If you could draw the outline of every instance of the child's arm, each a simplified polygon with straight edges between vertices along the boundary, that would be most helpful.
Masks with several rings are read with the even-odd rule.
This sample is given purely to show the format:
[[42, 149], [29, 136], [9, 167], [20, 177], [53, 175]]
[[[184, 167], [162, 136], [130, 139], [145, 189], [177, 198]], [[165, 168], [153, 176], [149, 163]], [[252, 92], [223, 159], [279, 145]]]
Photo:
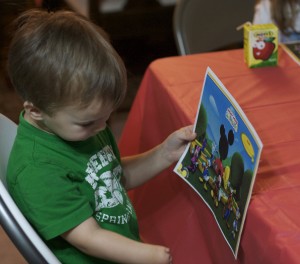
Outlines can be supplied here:
[[192, 131], [193, 127], [191, 126], [187, 126], [176, 131], [171, 134], [164, 142], [152, 149], [144, 153], [134, 156], [122, 158], [122, 163], [124, 172], [125, 180], [125, 188], [130, 189], [138, 186], [144, 183], [159, 173], [164, 169], [168, 167], [173, 163], [179, 159], [183, 152], [188, 142], [194, 140], [197, 135]]
[[161, 246], [147, 244], [129, 239], [116, 233], [101, 228], [94, 219], [91, 217], [71, 230], [63, 234], [62, 237], [85, 254], [99, 258], [112, 261], [119, 263], [142, 264], [168, 264], [172, 262], [170, 251], [168, 248]]

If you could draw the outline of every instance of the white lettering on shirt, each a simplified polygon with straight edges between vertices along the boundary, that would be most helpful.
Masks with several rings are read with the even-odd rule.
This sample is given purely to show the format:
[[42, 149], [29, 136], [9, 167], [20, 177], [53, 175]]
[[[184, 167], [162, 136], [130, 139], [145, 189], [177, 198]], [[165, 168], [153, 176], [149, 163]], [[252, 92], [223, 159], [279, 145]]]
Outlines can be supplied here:
[[[122, 173], [122, 168], [120, 164], [116, 162], [115, 167], [110, 165], [117, 159], [110, 146], [105, 146], [105, 147], [92, 156], [88, 161], [86, 171], [87, 174], [85, 179], [94, 190], [95, 204], [95, 219], [100, 222], [107, 222], [115, 224], [125, 224], [129, 222], [131, 216], [134, 215], [134, 210], [129, 200], [127, 200], [127, 195], [122, 186], [120, 180]], [[122, 205], [124, 209], [120, 211], [120, 215], [115, 211], [110, 212], [101, 210], [117, 207], [115, 206]], [[105, 169], [106, 165], [108, 169]], [[127, 204], [124, 204], [125, 200]]]

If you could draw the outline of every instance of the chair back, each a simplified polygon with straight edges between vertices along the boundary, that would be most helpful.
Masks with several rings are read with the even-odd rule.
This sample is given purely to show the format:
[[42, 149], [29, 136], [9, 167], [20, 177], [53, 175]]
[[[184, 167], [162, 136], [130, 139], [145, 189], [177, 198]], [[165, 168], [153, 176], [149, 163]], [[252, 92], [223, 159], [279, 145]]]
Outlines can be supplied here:
[[242, 24], [253, 19], [255, 0], [203, 0], [177, 0], [173, 17], [173, 29], [177, 48], [179, 55], [184, 55], [205, 52], [234, 48], [240, 48], [243, 44], [243, 30], [239, 30], [235, 29]]
[[6, 176], [5, 178], [6, 173], [6, 169], [10, 153], [17, 131], [17, 125], [6, 117], [4, 115], [0, 114], [0, 179], [5, 186], [6, 188]]
[[16, 205], [6, 188], [6, 171], [8, 160], [17, 131], [17, 125], [2, 114], [0, 114], [0, 223], [4, 230], [28, 263], [40, 263], [59, 264], [59, 261], [42, 240], [28, 222]]

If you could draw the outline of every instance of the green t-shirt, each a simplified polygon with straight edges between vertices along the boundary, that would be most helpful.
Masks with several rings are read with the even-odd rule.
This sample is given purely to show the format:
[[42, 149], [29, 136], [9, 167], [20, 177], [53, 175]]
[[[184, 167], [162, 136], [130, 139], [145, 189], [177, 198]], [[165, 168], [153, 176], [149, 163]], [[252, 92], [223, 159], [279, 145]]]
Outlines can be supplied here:
[[71, 142], [65, 141], [55, 135], [50, 134], [37, 129], [26, 121], [21, 113], [17, 136], [11, 154], [8, 166], [7, 181], [10, 192], [18, 206], [49, 247], [62, 263], [111, 263], [106, 261], [93, 258], [84, 254], [60, 237], [61, 234], [73, 228], [92, 216], [102, 228], [113, 231], [139, 242], [138, 226], [135, 212], [125, 190], [120, 182], [123, 174], [121, 165], [119, 152], [113, 136], [108, 128], [93, 137], [81, 142]]

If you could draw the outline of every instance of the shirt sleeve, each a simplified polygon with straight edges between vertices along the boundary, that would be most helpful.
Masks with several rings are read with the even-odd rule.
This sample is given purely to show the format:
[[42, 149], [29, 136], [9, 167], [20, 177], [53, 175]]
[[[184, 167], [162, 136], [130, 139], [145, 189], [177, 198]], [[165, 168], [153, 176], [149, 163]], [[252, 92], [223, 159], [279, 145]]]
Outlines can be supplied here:
[[[93, 212], [91, 207], [85, 196], [81, 195], [77, 182], [73, 182], [68, 176], [68, 172], [61, 168], [50, 164], [42, 164], [38, 163], [26, 167], [18, 176], [13, 189], [13, 196], [24, 215], [44, 239], [48, 240], [60, 235], [73, 228], [92, 216]], [[47, 171], [42, 169], [47, 167]]]

